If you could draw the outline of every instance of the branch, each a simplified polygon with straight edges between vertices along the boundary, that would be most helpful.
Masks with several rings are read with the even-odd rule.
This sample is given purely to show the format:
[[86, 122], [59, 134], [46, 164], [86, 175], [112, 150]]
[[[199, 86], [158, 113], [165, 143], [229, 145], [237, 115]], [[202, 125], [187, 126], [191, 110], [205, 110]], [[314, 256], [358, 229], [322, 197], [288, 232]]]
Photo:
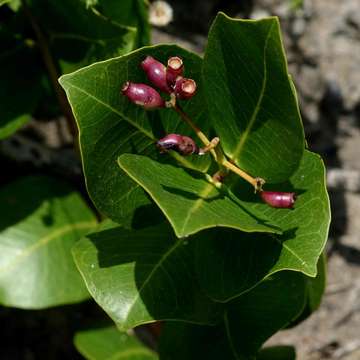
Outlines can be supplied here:
[[25, 13], [37, 38], [37, 42], [45, 65], [47, 69], [49, 77], [60, 107], [67, 120], [68, 125], [71, 132], [75, 140], [77, 137], [77, 130], [75, 120], [73, 116], [72, 111], [66, 97], [65, 93], [58, 82], [59, 75], [53, 58], [50, 52], [48, 44], [46, 38], [42, 32], [40, 27], [37, 22], [30, 10], [25, 0], [21, 0], [22, 5]]
[[215, 146], [213, 149], [212, 143], [202, 131], [198, 128], [187, 114], [183, 111], [181, 107], [177, 104], [175, 99], [172, 99], [169, 103], [168, 101], [169, 106], [173, 108], [181, 117], [193, 130], [201, 141], [202, 141], [206, 148], [212, 149], [208, 151], [213, 155], [216, 162], [220, 165], [235, 173], [248, 182], [253, 186], [256, 192], [261, 191], [263, 186], [265, 182], [262, 178], [257, 177], [255, 178], [245, 172], [229, 161], [228, 161], [219, 146]]

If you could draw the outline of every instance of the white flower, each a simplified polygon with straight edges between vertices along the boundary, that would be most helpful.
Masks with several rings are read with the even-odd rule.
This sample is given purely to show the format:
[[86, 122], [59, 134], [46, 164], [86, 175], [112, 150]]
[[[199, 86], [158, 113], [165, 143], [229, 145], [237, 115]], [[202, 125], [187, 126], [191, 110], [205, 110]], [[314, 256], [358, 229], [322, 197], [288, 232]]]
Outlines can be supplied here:
[[172, 20], [173, 18], [173, 9], [166, 1], [158, 0], [156, 1], [155, 1], [150, 4], [149, 13], [149, 23], [155, 26], [159, 26], [159, 27], [168, 25]]

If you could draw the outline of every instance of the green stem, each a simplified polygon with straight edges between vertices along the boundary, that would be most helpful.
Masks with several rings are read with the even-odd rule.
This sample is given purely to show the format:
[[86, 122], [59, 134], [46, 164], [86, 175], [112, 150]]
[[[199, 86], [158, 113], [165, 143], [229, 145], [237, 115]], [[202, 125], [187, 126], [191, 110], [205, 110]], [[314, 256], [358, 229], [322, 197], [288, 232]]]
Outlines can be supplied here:
[[175, 101], [170, 101], [169, 104], [180, 116], [193, 130], [205, 146], [206, 147], [211, 149], [209, 151], [213, 156], [216, 162], [221, 166], [235, 173], [242, 178], [252, 185], [256, 191], [261, 191], [262, 185], [266, 182], [261, 178], [255, 178], [250, 175], [226, 159], [225, 155], [223, 153], [222, 149], [218, 146], [212, 149], [211, 147], [211, 141], [207, 137], [194, 123], [191, 119], [182, 109]]

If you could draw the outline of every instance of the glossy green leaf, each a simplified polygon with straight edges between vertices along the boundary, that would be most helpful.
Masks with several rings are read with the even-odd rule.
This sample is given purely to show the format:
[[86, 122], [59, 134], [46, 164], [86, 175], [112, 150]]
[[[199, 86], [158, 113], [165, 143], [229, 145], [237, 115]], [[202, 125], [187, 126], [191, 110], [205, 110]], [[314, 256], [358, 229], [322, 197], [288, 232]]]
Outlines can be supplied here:
[[154, 227], [150, 227], [139, 230], [128, 230], [118, 227], [101, 231], [88, 235], [75, 245], [73, 253], [77, 265], [84, 279], [90, 293], [96, 301], [115, 322], [120, 329], [125, 330], [141, 324], [161, 320], [178, 320], [199, 323], [214, 323], [218, 315], [218, 306], [210, 301], [201, 291], [194, 274], [193, 255], [191, 244], [177, 239], [167, 224], [162, 224]]
[[267, 216], [279, 226], [284, 231], [283, 235], [277, 237], [283, 248], [276, 266], [274, 266], [273, 271], [277, 271], [286, 268], [290, 270], [298, 270], [311, 277], [315, 277], [317, 273], [317, 266], [318, 260], [325, 246], [328, 234], [331, 217], [329, 199], [326, 188], [325, 171], [324, 165], [319, 155], [306, 151], [305, 152], [299, 168], [287, 182], [270, 186], [265, 186], [266, 190], [294, 191], [297, 195], [297, 199], [293, 210], [287, 211], [287, 209], [275, 209], [268, 206], [260, 201], [255, 203], [253, 198], [242, 192], [237, 193], [242, 199], [251, 202], [251, 207]]
[[[229, 360], [275, 359], [292, 360], [293, 350], [286, 347], [286, 351], [277, 349], [262, 351], [257, 354], [263, 343], [276, 332], [284, 327], [302, 311], [305, 303], [305, 277], [301, 274], [294, 272], [280, 272], [264, 281], [255, 288], [229, 304], [224, 316], [224, 322], [216, 326], [202, 326], [190, 324], [183, 324], [170, 322], [165, 324], [160, 338], [159, 353], [161, 360], [196, 360], [200, 358], [212, 360], [224, 359]], [[269, 357], [276, 354], [280, 357]]]
[[326, 285], [326, 257], [324, 253], [320, 257], [317, 266], [317, 276], [314, 278], [307, 278], [308, 284], [308, 296], [309, 306], [312, 312], [318, 309], [321, 303], [322, 298], [325, 291]]
[[[167, 133], [176, 131], [186, 135], [192, 132], [179, 119], [178, 115], [170, 109], [163, 109], [159, 111], [147, 112], [141, 108], [129, 102], [124, 96], [120, 95], [120, 89], [123, 83], [128, 80], [136, 82], [147, 82], [144, 74], [139, 68], [139, 64], [148, 54], [164, 62], [169, 56], [178, 55], [184, 59], [186, 66], [186, 75], [199, 81], [201, 61], [199, 57], [175, 46], [162, 45], [142, 49], [125, 56], [94, 64], [78, 71], [60, 78], [60, 83], [65, 89], [79, 127], [82, 158], [88, 191], [97, 208], [106, 215], [117, 222], [122, 222], [125, 217], [141, 205], [148, 205], [150, 202], [138, 185], [132, 181], [119, 167], [116, 162], [117, 158], [123, 153], [132, 152], [158, 158], [158, 152], [154, 145], [155, 139], [162, 137]], [[198, 94], [184, 106], [197, 123], [206, 127], [207, 121], [201, 89]], [[186, 166], [207, 169], [210, 159], [205, 155], [195, 163], [189, 160], [178, 157]], [[161, 158], [170, 158], [168, 153]]]
[[[159, 352], [160, 360], [196, 360], [200, 359], [213, 360], [217, 360], [221, 359], [228, 360], [245, 360], [254, 359], [254, 357], [243, 356], [235, 352], [227, 336], [226, 330], [224, 326], [202, 326], [182, 323], [168, 322], [163, 328], [160, 339], [159, 348]], [[295, 349], [291, 346], [271, 346], [260, 350], [256, 357], [257, 360], [295, 360], [296, 356]], [[240, 338], [239, 343], [242, 343]]]
[[211, 229], [213, 230], [201, 234], [196, 241], [196, 269], [198, 278], [201, 285], [205, 292], [212, 298], [217, 301], [225, 302], [240, 295], [253, 287], [271, 273], [274, 266], [278, 263], [280, 254], [282, 250], [281, 244], [274, 237], [264, 233], [248, 233], [237, 231], [230, 229]]
[[60, 61], [62, 69], [62, 73], [66, 73], [97, 61], [124, 54], [134, 49], [136, 45], [136, 28], [124, 26], [120, 23], [110, 21], [96, 14], [85, 6], [81, 1], [67, 0], [58, 1], [56, 0], [31, 0], [31, 10], [33, 15], [42, 26], [48, 38], [49, 47], [52, 54], [56, 61]]
[[241, 296], [233, 302], [229, 304], [227, 312], [225, 313], [224, 320], [227, 337], [236, 359], [253, 359], [260, 348], [265, 341], [279, 330], [283, 328], [299, 315], [304, 308], [306, 292], [305, 287], [305, 276], [297, 272], [283, 271], [275, 274], [265, 280], [253, 289]]
[[304, 309], [302, 313], [288, 325], [288, 328], [292, 328], [311, 316], [312, 313], [318, 309], [321, 303], [322, 298], [324, 294], [326, 285], [326, 258], [324, 252], [320, 257], [317, 266], [317, 276], [313, 278], [309, 277], [306, 277], [306, 304]]
[[119, 23], [124, 25], [131, 26], [136, 28], [138, 32], [138, 39], [137, 41], [138, 47], [150, 44], [150, 26], [148, 20], [148, 4], [147, 0], [121, 0], [121, 3], [117, 0], [98, 0], [97, 3], [98, 7], [102, 14]]
[[[237, 296], [251, 288], [267, 276], [281, 270], [293, 270], [302, 272], [307, 275], [314, 277], [317, 273], [316, 265], [327, 240], [330, 217], [329, 201], [325, 186], [324, 168], [322, 162], [318, 156], [309, 152], [305, 152], [302, 162], [298, 170], [290, 179], [288, 184], [273, 185], [275, 190], [294, 190], [298, 195], [294, 210], [282, 209], [273, 209], [260, 202], [254, 194], [244, 192], [245, 183], [236, 184], [233, 188], [238, 196], [246, 202], [245, 208], [251, 207], [258, 212], [263, 211], [265, 216], [281, 227], [284, 233], [279, 235], [260, 233], [250, 234], [229, 230], [220, 229], [215, 232], [211, 232], [197, 241], [197, 249], [196, 266], [199, 280], [202, 286], [210, 297], [218, 301], [226, 301]], [[319, 278], [309, 280], [310, 286], [314, 285], [314, 304], [319, 304], [324, 285], [324, 270], [321, 266]]]
[[280, 26], [277, 18], [270, 18], [259, 20], [246, 20], [232, 19], [221, 13], [216, 18], [210, 30], [204, 61], [203, 73], [205, 90], [212, 122], [226, 154], [240, 167], [254, 176], [262, 177], [268, 182], [275, 183], [287, 180], [299, 165], [304, 147], [304, 136], [295, 92], [289, 77], [280, 32]]
[[[159, 352], [160, 360], [197, 360], [201, 359], [212, 360], [217, 360], [221, 359], [228, 360], [245, 360], [254, 359], [254, 356], [245, 356], [235, 353], [230, 342], [223, 325], [214, 327], [180, 323], [170, 322], [163, 327], [160, 339], [159, 348]], [[256, 356], [256, 360], [296, 360], [296, 355], [294, 347], [290, 346], [271, 346], [260, 350]]]
[[201, 359], [212, 360], [218, 360], [222, 359], [227, 360], [239, 360], [239, 358], [235, 358], [226, 337], [226, 332], [223, 326], [202, 326], [191, 324], [172, 322], [166, 322], [161, 333], [159, 344], [159, 360], [197, 360]]
[[108, 326], [84, 330], [75, 334], [74, 341], [77, 350], [88, 360], [154, 360], [158, 359], [157, 355], [149, 349], [133, 336], [130, 336], [125, 333], [120, 333], [115, 326]]
[[201, 230], [217, 226], [228, 227], [250, 232], [260, 231], [267, 232], [276, 232], [280, 230], [276, 227], [271, 225], [267, 218], [254, 211], [249, 211], [240, 200], [231, 194], [220, 190], [207, 180], [206, 175], [195, 171], [190, 172], [183, 168], [157, 162], [147, 157], [138, 155], [124, 154], [119, 159], [119, 165], [131, 178], [144, 188], [161, 209], [171, 224], [177, 236], [182, 237], [193, 234]]
[[70, 249], [77, 240], [96, 226], [96, 220], [93, 214], [77, 192], [67, 185], [50, 178], [40, 177], [29, 177], [21, 179], [2, 188], [0, 194], [0, 303], [4, 305], [29, 309], [36, 309], [63, 304], [75, 303], [88, 298], [88, 293], [76, 268], [71, 255]]

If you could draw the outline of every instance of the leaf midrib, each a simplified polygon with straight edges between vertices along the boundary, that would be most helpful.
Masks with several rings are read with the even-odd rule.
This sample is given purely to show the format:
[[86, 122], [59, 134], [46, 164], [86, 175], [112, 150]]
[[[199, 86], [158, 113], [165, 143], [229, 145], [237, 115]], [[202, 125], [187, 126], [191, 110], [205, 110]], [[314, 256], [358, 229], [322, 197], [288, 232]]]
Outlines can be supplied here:
[[11, 262], [0, 268], [0, 274], [8, 271], [12, 268], [17, 264], [29, 256], [34, 252], [41, 247], [46, 245], [50, 242], [64, 235], [69, 232], [76, 230], [90, 229], [97, 225], [95, 221], [89, 221], [87, 222], [82, 222], [74, 224], [67, 225], [57, 229], [50, 234], [39, 239], [36, 243], [31, 245], [26, 248], [19, 254], [14, 257]]
[[199, 199], [195, 201], [193, 205], [189, 208], [186, 216], [183, 223], [180, 233], [184, 235], [186, 227], [187, 226], [190, 220], [192, 215], [202, 207], [205, 200], [204, 200], [210, 193], [214, 188], [214, 186], [210, 183], [208, 183], [199, 194]]
[[[92, 98], [92, 99], [108, 109], [116, 114], [126, 121], [129, 124], [145, 135], [153, 141], [156, 141], [152, 134], [147, 131], [122, 113], [108, 104], [98, 98], [94, 95], [79, 87], [75, 85], [70, 82], [65, 81], [64, 83], [71, 87]], [[188, 168], [196, 170], [202, 172], [202, 171], [196, 168], [193, 163], [189, 162], [183, 157], [177, 156], [178, 154], [171, 151], [170, 150], [169, 155], [171, 156], [178, 162], [184, 166]]]
[[239, 157], [242, 151], [246, 141], [253, 126], [257, 119], [257, 116], [260, 110], [261, 105], [263, 100], [266, 88], [267, 82], [267, 58], [266, 54], [269, 41], [271, 33], [275, 24], [274, 21], [271, 25], [268, 33], [265, 40], [264, 51], [264, 67], [263, 72], [264, 76], [261, 89], [257, 103], [252, 114], [249, 122], [238, 143], [232, 156], [232, 159], [235, 160]]
[[128, 308], [127, 311], [127, 319], [128, 319], [142, 292], [148, 284], [149, 282], [158, 270], [170, 255], [181, 245], [182, 241], [182, 240], [179, 239], [166, 251], [155, 265], [140, 287], [137, 292], [132, 302]]
[[155, 141], [155, 139], [152, 134], [139, 125], [135, 122], [132, 121], [132, 120], [116, 109], [109, 104], [108, 104], [94, 95], [74, 84], [70, 82], [64, 82], [66, 83], [71, 87], [88, 96], [103, 106], [108, 109], [122, 118], [132, 126], [144, 134], [152, 140]]

